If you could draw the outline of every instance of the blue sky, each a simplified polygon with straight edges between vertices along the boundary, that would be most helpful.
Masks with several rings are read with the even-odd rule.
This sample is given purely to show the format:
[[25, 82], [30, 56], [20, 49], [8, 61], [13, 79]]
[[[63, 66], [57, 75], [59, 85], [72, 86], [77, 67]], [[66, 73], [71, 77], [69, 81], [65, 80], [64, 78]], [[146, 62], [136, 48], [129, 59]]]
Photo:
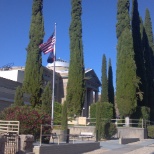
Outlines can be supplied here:
[[[116, 47], [117, 43], [116, 34], [116, 26], [117, 0], [83, 0], [82, 11], [83, 43], [84, 58], [85, 68], [92, 68], [95, 72], [100, 80], [101, 80], [102, 55], [105, 54], [107, 59], [111, 58], [113, 70], [113, 78], [114, 86], [115, 88], [116, 72], [116, 53], [117, 55]], [[1, 67], [9, 63], [14, 63], [14, 66], [25, 66], [26, 58], [26, 48], [29, 42], [29, 32], [31, 19], [32, 7], [32, 0], [0, 0], [0, 21], [1, 19], [0, 28], [0, 42], [1, 46], [0, 57], [0, 67]], [[71, 0], [44, 0], [44, 4], [43, 11], [45, 31], [44, 41], [46, 41], [52, 33], [54, 29], [54, 24], [57, 23], [57, 33], [56, 52], [57, 58], [61, 57], [60, 58], [69, 62], [70, 57], [69, 42], [69, 28], [71, 20]], [[140, 15], [144, 21], [145, 13], [145, 9], [149, 8], [153, 25], [153, 33], [154, 31], [154, 0], [138, 0], [139, 10]], [[43, 60], [42, 63], [45, 67], [48, 63], [46, 62], [48, 55], [42, 55]]]

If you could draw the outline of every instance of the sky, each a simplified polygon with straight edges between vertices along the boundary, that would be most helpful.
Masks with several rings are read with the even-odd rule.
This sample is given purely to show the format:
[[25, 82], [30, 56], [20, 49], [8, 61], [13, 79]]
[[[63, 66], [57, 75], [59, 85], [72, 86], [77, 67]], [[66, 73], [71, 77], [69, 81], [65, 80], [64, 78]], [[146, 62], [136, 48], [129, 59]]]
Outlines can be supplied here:
[[[113, 72], [113, 83], [116, 88], [116, 57], [117, 53], [116, 48], [117, 44], [116, 33], [116, 27], [117, 19], [116, 21], [117, 7], [117, 0], [82, 0], [82, 35], [85, 69], [89, 68], [93, 69], [100, 80], [101, 81], [102, 58], [104, 53], [106, 55], [107, 63], [108, 64], [109, 57], [111, 59]], [[0, 37], [0, 42], [1, 46], [0, 51], [0, 67], [11, 63], [15, 66], [25, 66], [26, 60], [26, 49], [28, 45], [29, 41], [29, 34], [31, 19], [32, 10], [32, 6], [33, 0], [0, 0]], [[46, 42], [50, 35], [53, 33], [55, 24], [56, 22], [56, 57], [64, 60], [69, 62], [70, 58], [70, 47], [69, 28], [71, 21], [71, 0], [44, 0], [43, 7], [43, 11], [44, 23], [45, 31], [44, 42]], [[145, 11], [147, 7], [149, 9], [153, 26], [153, 33], [154, 31], [154, 0], [138, 0], [139, 13], [144, 21], [145, 15]], [[45, 66], [47, 65], [47, 61], [48, 55], [42, 54], [42, 65]], [[131, 12], [131, 6], [130, 9]]]

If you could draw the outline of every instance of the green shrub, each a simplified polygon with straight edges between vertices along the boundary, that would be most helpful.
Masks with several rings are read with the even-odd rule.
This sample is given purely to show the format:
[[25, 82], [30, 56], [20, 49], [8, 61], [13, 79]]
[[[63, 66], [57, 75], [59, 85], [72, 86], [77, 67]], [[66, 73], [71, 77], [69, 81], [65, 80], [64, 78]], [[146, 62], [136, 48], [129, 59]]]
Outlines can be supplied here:
[[12, 105], [17, 106], [23, 106], [24, 104], [23, 98], [23, 94], [22, 87], [18, 86], [16, 89], [14, 101], [14, 104]]
[[51, 87], [51, 82], [48, 82], [44, 89], [44, 90], [41, 97], [42, 105], [42, 110], [46, 112], [46, 113], [51, 115], [51, 110], [52, 100], [51, 102], [52, 98], [52, 94], [51, 96], [52, 92]]
[[113, 136], [114, 135], [118, 132], [117, 131], [116, 125], [110, 122], [106, 122], [108, 123], [105, 123], [104, 128], [105, 126], [104, 131], [104, 136], [101, 136], [106, 139], [111, 139]]
[[150, 108], [145, 106], [143, 106], [141, 107], [141, 111], [142, 115], [141, 118], [145, 120], [150, 120]]
[[61, 125], [62, 115], [61, 116], [62, 110], [62, 105], [60, 103], [56, 102], [54, 104], [54, 125]]
[[[2, 112], [0, 116], [2, 120], [11, 120], [20, 121], [20, 134], [30, 134], [34, 135], [35, 139], [38, 139], [40, 135], [40, 132], [41, 124], [45, 125], [46, 124], [50, 125], [51, 123], [51, 119], [50, 115], [46, 114], [45, 113], [40, 111], [37, 109], [35, 109], [30, 106], [22, 106], [18, 107], [11, 107], [7, 108]], [[46, 133], [51, 132], [51, 127], [43, 127], [43, 133]]]
[[67, 130], [68, 126], [67, 121], [67, 103], [65, 100], [62, 107], [62, 116], [61, 127], [63, 130]]
[[[108, 102], [99, 102], [97, 103], [96, 104], [96, 130], [98, 130], [98, 139], [99, 141], [102, 137], [103, 138], [107, 139], [112, 137], [116, 131], [115, 127], [116, 129], [116, 126], [115, 125], [111, 123], [111, 119], [113, 118], [113, 104], [112, 104]], [[110, 130], [111, 132], [108, 131]]]
[[144, 121], [144, 125], [145, 127], [145, 122], [146, 120], [150, 120], [150, 108], [145, 106], [138, 106], [136, 109], [136, 111], [132, 116], [131, 118], [134, 119], [139, 119], [139, 120], [134, 122], [137, 123], [132, 126], [136, 127], [142, 127], [142, 118]]
[[102, 115], [102, 119], [107, 119], [111, 120], [113, 117], [113, 104], [112, 104], [108, 102], [103, 102], [102, 105], [101, 113]]
[[136, 108], [136, 112], [132, 115], [132, 118], [137, 119], [151, 120], [150, 119], [150, 108], [145, 106], [139, 106]]
[[90, 125], [96, 125], [96, 104], [98, 103], [93, 103], [92, 105], [91, 103], [90, 110]]
[[154, 126], [147, 126], [148, 133], [148, 137], [153, 139], [154, 137]]

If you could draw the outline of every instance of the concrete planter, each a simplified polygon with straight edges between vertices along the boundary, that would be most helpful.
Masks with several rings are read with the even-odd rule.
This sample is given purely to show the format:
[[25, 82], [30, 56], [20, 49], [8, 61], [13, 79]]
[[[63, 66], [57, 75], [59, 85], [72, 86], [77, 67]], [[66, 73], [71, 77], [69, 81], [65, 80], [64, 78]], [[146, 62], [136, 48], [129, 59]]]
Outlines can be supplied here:
[[20, 150], [19, 154], [22, 153], [32, 152], [33, 151], [33, 147], [34, 137], [33, 135], [26, 135], [22, 134], [21, 136], [20, 134]]
[[55, 130], [57, 129], [53, 130], [52, 132], [57, 134], [59, 137], [59, 142], [66, 142], [67, 138], [67, 130]]

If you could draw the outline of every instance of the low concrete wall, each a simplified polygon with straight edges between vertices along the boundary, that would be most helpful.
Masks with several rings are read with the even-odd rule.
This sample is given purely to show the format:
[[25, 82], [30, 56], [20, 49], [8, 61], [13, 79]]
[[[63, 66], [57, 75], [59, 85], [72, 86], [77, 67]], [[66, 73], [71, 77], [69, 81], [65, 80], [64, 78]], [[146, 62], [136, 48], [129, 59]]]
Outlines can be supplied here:
[[120, 138], [119, 140], [119, 144], [126, 144], [139, 141], [139, 138]]
[[95, 134], [95, 126], [72, 126], [74, 127], [69, 127], [70, 131], [70, 134], [80, 134], [82, 132], [93, 132], [91, 133]]
[[52, 154], [50, 153], [57, 154], [80, 154], [86, 152], [92, 151], [100, 148], [100, 143], [98, 142], [95, 142], [91, 143], [84, 143], [72, 144], [68, 144], [54, 145], [38, 146], [34, 146], [33, 151], [36, 154]]
[[146, 128], [142, 128], [130, 127], [119, 127], [117, 128], [118, 130], [117, 137], [120, 138], [136, 138], [143, 139], [147, 139], [147, 129]]

